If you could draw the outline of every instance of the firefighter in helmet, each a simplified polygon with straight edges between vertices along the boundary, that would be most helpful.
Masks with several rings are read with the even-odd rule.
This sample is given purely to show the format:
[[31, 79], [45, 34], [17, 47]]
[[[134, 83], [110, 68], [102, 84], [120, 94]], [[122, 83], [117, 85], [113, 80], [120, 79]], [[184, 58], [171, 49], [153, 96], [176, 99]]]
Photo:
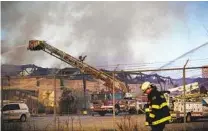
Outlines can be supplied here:
[[148, 98], [148, 103], [145, 105], [146, 119], [145, 125], [151, 127], [152, 131], [163, 131], [164, 127], [165, 129], [165, 124], [169, 123], [170, 120], [171, 122], [171, 117], [169, 111], [168, 103], [167, 103], [165, 98], [163, 94], [159, 91], [158, 92], [157, 87], [149, 82], [144, 82], [140, 87], [143, 92], [143, 93], [147, 94]]

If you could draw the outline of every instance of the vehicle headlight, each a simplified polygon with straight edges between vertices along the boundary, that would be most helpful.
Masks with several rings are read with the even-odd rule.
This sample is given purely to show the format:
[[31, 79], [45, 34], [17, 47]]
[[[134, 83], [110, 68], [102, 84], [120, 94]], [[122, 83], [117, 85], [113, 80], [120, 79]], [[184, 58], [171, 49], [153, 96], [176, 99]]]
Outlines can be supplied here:
[[90, 109], [94, 109], [94, 107], [92, 103], [90, 105]]

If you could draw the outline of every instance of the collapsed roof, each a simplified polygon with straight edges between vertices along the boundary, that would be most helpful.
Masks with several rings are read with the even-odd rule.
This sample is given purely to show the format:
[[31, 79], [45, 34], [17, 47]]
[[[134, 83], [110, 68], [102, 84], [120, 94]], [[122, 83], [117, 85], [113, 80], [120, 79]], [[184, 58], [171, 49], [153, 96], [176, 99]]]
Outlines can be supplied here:
[[[54, 76], [55, 73], [58, 76], [64, 76], [69, 79], [76, 80], [82, 80], [83, 78], [83, 74], [79, 72], [81, 71], [80, 70], [76, 68], [66, 68], [62, 69], [54, 68], [45, 68], [39, 67], [35, 65], [31, 64], [25, 65], [7, 65], [5, 64], [1, 66], [1, 75], [2, 77], [7, 76]], [[169, 88], [179, 86], [183, 84], [183, 80], [182, 78], [178, 79], [173, 79], [169, 77], [159, 76], [161, 75], [156, 74], [152, 74], [136, 73], [132, 73], [123, 72], [116, 74], [116, 78], [126, 83], [127, 84], [140, 84], [144, 82], [145, 81], [149, 81], [153, 83], [158, 84], [162, 87], [164, 88], [168, 87]], [[186, 82], [187, 84], [195, 82], [200, 82], [198, 83], [202, 86], [208, 87], [208, 78], [186, 78]], [[93, 81], [95, 80], [92, 76], [88, 74], [84, 74], [85, 78], [86, 80]], [[100, 70], [110, 74], [111, 76], [110, 71], [102, 69]]]

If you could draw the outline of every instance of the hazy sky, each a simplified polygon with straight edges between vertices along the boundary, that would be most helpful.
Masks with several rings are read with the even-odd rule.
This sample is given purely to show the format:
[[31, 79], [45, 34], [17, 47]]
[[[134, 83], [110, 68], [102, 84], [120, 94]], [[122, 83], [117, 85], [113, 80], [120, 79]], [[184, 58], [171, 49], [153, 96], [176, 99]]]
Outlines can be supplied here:
[[[40, 39], [45, 40], [50, 44], [76, 57], [80, 55], [87, 55], [86, 62], [91, 65], [109, 69], [115, 68], [115, 65], [120, 64], [120, 68], [128, 69], [143, 68], [141, 69], [152, 68], [157, 68], [163, 65], [177, 57], [194, 48], [208, 42], [208, 2], [1, 2], [1, 48], [2, 63], [15, 64], [35, 64], [44, 67], [63, 67], [67, 65], [42, 51], [36, 52], [27, 51], [25, 46], [21, 46], [27, 43], [29, 39]], [[208, 64], [208, 46], [204, 47], [168, 66], [168, 67], [183, 66], [186, 60], [190, 59], [188, 66], [200, 66]]]

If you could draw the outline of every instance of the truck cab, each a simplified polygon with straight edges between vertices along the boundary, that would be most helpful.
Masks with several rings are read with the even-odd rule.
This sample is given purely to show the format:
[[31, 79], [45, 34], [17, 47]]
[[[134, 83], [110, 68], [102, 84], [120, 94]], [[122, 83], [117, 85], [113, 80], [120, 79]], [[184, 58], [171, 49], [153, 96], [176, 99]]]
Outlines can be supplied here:
[[[92, 94], [91, 97], [91, 108], [90, 108], [92, 113], [97, 113], [102, 116], [103, 116], [107, 113], [113, 113], [113, 94], [111, 93], [107, 93], [107, 92], [105, 93], [100, 93]], [[116, 116], [120, 111], [122, 106], [123, 109], [123, 104], [121, 103], [124, 97], [124, 94], [122, 93], [115, 93], [115, 110]]]

